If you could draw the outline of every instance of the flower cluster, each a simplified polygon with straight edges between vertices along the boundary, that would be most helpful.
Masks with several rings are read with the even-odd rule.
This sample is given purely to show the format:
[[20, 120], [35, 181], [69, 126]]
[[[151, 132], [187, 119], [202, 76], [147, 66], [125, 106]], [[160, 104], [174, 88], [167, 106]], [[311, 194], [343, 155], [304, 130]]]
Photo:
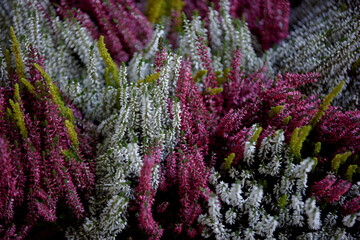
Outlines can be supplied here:
[[[359, 32], [358, 1], [304, 0], [290, 12], [290, 1], [236, 0], [196, 1], [88, 0], [84, 1], [54, 0], [8, 0], [0, 3], [1, 48], [8, 49], [10, 25], [16, 30], [11, 32], [12, 52], [6, 51], [0, 57], [0, 76], [3, 80], [0, 93], [0, 169], [5, 175], [0, 180], [1, 201], [0, 210], [0, 234], [14, 238], [18, 231], [25, 233], [36, 220], [57, 221], [56, 205], [63, 201], [79, 220], [64, 230], [68, 239], [304, 239], [358, 239], [360, 223], [360, 112], [358, 108], [359, 72]], [[96, 123], [98, 136], [96, 157], [91, 147], [95, 139], [90, 139], [80, 114], [71, 104], [80, 109], [86, 120]], [[28, 213], [24, 221], [15, 221], [17, 208]], [[22, 37], [20, 43], [16, 43], [15, 34]], [[94, 162], [84, 160], [94, 156]]]
[[26, 57], [22, 57], [19, 43], [11, 27], [12, 47], [12, 53], [6, 49], [6, 71], [9, 81], [1, 81], [0, 90], [0, 152], [0, 169], [2, 173], [0, 184], [0, 225], [4, 228], [0, 230], [0, 236], [5, 239], [24, 239], [36, 222], [53, 222], [64, 213], [62, 209], [69, 211], [77, 218], [81, 218], [85, 213], [84, 201], [90, 197], [94, 184], [94, 165], [92, 159], [95, 153], [95, 141], [94, 128], [89, 124], [83, 121], [80, 112], [73, 107], [67, 100], [62, 98], [58, 89], [44, 70], [44, 60], [31, 44], [26, 45]]
[[55, 6], [57, 14], [65, 18], [73, 19], [74, 18], [83, 26], [90, 30], [93, 38], [98, 39], [102, 34], [105, 38], [105, 42], [115, 62], [120, 63], [123, 61], [128, 61], [135, 52], [143, 48], [152, 35], [152, 29], [149, 22], [144, 16], [136, 7], [133, 0], [123, 0], [119, 1], [109, 0], [105, 2], [90, 0], [80, 1], [58, 0], [49, 0]]

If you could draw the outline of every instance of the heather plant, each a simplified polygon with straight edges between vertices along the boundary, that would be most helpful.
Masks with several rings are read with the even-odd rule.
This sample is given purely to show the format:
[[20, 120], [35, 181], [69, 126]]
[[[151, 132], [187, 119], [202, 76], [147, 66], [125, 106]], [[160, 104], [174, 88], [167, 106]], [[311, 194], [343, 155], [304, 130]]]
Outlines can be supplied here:
[[359, 39], [360, 26], [359, 13], [359, 1], [303, 1], [301, 5], [296, 10], [292, 19], [292, 30], [287, 39], [278, 46], [270, 50], [268, 54], [271, 64], [276, 72], [286, 73], [287, 72], [317, 72], [322, 76], [319, 81], [303, 88], [302, 91], [308, 95], [313, 94], [318, 94], [322, 97], [326, 96], [340, 81], [345, 80], [344, 91], [334, 100], [334, 104], [352, 110], [359, 107], [359, 100], [358, 95], [359, 89], [359, 60], [360, 56]]
[[[106, 117], [99, 109], [100, 103], [102, 98], [105, 83], [105, 79], [98, 76], [104, 76], [105, 65], [102, 61], [96, 42], [91, 36], [87, 29], [79, 24], [74, 18], [61, 20], [55, 15], [55, 10], [48, 1], [35, 1], [21, 0], [16, 2], [14, 1], [1, 1], [0, 8], [9, 11], [2, 17], [6, 18], [8, 26], [13, 25], [15, 33], [23, 37], [18, 40], [23, 50], [25, 45], [31, 43], [45, 59], [46, 71], [54, 80], [59, 88], [72, 102], [76, 107], [82, 110], [86, 118], [93, 121], [98, 122], [102, 120]], [[0, 35], [3, 40], [1, 43], [5, 49], [8, 47], [8, 28], [2, 30]], [[22, 55], [26, 58], [26, 53]]]
[[[287, 37], [288, 33], [288, 22], [290, 10], [290, 4], [288, 0], [274, 1], [267, 1], [259, 0], [255, 1], [243, 0], [230, 0], [230, 12], [229, 12], [234, 19], [240, 19], [245, 18], [252, 35], [256, 37], [257, 41], [263, 50], [266, 50], [273, 46], [274, 44]], [[202, 0], [198, 1], [190, 0], [185, 0], [184, 11], [188, 17], [192, 16], [194, 11], [196, 11], [200, 14], [202, 18], [206, 19], [208, 25], [210, 25], [210, 17], [209, 2], [211, 2], [216, 10], [220, 9], [222, 0], [216, 0], [208, 1]]]
[[[170, 93], [174, 92], [180, 68], [181, 57], [172, 53], [168, 54], [162, 49], [157, 52], [153, 67], [150, 68], [150, 74], [135, 81], [127, 77], [127, 68], [124, 64], [119, 68], [111, 58], [105, 46], [103, 37], [100, 37], [98, 44], [101, 56], [106, 64], [105, 77], [107, 85], [103, 88], [104, 96], [102, 100], [104, 104], [100, 109], [108, 116], [99, 124], [98, 130], [104, 140], [98, 147], [98, 156], [95, 161], [97, 178], [95, 186], [95, 194], [90, 207], [91, 214], [79, 229], [69, 228], [67, 234], [68, 238], [82, 239], [86, 238], [93, 239], [107, 239], [114, 238], [126, 228], [130, 210], [138, 209], [140, 211], [138, 219], [142, 229], [151, 235], [160, 235], [156, 222], [151, 218], [151, 214], [148, 210], [152, 203], [152, 194], [157, 191], [164, 174], [162, 163], [164, 158], [168, 155], [178, 139], [180, 123], [180, 104], [177, 100], [170, 97]], [[139, 67], [136, 72], [136, 76], [142, 76], [143, 69]], [[155, 38], [151, 43], [159, 41]]]
[[63, 18], [67, 19], [71, 22], [73, 18], [77, 20], [81, 26], [85, 27], [90, 32], [93, 39], [98, 39], [101, 35], [105, 37], [105, 42], [112, 57], [117, 64], [121, 64], [122, 61], [126, 62], [130, 60], [134, 53], [142, 49], [150, 39], [152, 34], [152, 29], [150, 23], [145, 17], [137, 8], [133, 0], [128, 0], [116, 1], [112, 0], [104, 1], [93, 1], [95, 0], [83, 1], [55, 0], [50, 1], [55, 7], [56, 13]]
[[183, 25], [184, 30], [182, 35], [179, 40], [179, 49], [183, 55], [189, 54], [193, 63], [193, 70], [195, 73], [201, 69], [201, 58], [196, 44], [199, 37], [203, 38], [206, 43], [210, 43], [206, 46], [214, 72], [221, 71], [230, 67], [233, 51], [240, 49], [243, 51], [241, 64], [247, 73], [251, 73], [262, 67], [264, 62], [263, 57], [258, 57], [252, 45], [251, 36], [246, 21], [234, 21], [230, 14], [230, 5], [229, 1], [220, 1], [221, 13], [213, 8], [209, 8], [209, 25], [208, 29], [204, 27], [200, 16], [194, 15], [191, 21], [185, 18]]
[[[49, 79], [45, 71], [54, 77], [54, 82], [84, 114], [86, 118], [97, 123], [101, 141], [97, 146], [95, 189], [90, 199], [89, 211], [84, 221], [67, 229], [66, 236], [70, 239], [113, 239], [117, 238], [152, 239], [201, 238], [224, 239], [329, 239], [333, 237], [348, 239], [359, 238], [360, 201], [359, 182], [359, 110], [348, 111], [331, 105], [344, 97], [351, 78], [355, 87], [358, 73], [357, 55], [358, 50], [356, 4], [347, 2], [343, 5], [330, 1], [323, 5], [306, 1], [295, 12], [295, 16], [290, 19], [293, 31], [286, 41], [260, 57], [255, 49], [257, 44], [252, 34], [256, 35], [265, 49], [286, 35], [289, 2], [282, 1], [257, 1], [251, 6], [245, 1], [215, 1], [211, 8], [202, 1], [193, 1], [201, 11], [190, 19], [183, 15], [183, 30], [178, 38], [172, 39], [170, 21], [179, 22], [180, 1], [149, 1], [146, 14], [152, 23], [162, 21], [161, 25], [155, 24], [151, 40], [126, 39], [140, 33], [149, 37], [150, 27], [137, 31], [132, 23], [140, 24], [132, 1], [118, 1], [129, 3], [130, 9], [114, 1], [87, 1], [88, 5], [69, 1], [21, 1], [16, 5], [1, 2], [0, 16], [6, 23], [0, 27], [14, 22], [16, 32], [26, 37], [19, 41], [21, 54], [25, 62], [32, 60], [24, 50], [34, 45], [49, 59], [33, 68], [40, 79]], [[61, 125], [68, 132], [70, 146], [81, 146], [80, 134], [54, 84], [49, 84], [49, 91], [62, 117], [69, 119]], [[25, 75], [22, 71], [10, 67], [11, 55], [7, 50], [0, 58], [0, 74], [4, 79]], [[17, 103], [22, 106], [13, 93], [16, 87], [6, 80], [6, 94], [0, 98], [11, 111], [18, 112]], [[4, 159], [1, 168], [7, 174], [13, 172], [16, 167], [6, 164], [10, 161], [8, 149], [12, 142], [0, 136], [0, 152]], [[128, 63], [120, 63], [115, 47], [119, 41], [127, 41], [132, 57]], [[19, 77], [17, 81], [24, 98], [38, 85]], [[6, 204], [16, 195], [17, 180], [11, 176], [5, 191], [8, 196]], [[30, 134], [30, 129], [21, 127], [29, 121], [25, 115], [24, 122], [19, 117], [11, 123], [18, 129], [18, 135]], [[326, 43], [320, 46], [304, 44], [315, 35]], [[99, 38], [97, 45], [85, 27], [91, 26]], [[112, 21], [114, 16], [124, 16], [123, 22]], [[243, 20], [235, 20], [232, 14], [244, 15]], [[311, 61], [313, 54], [323, 65]], [[12, 99], [14, 107], [5, 100], [5, 96]], [[175, 43], [179, 45], [177, 54], [173, 53]], [[335, 27], [336, 31], [327, 28], [325, 23]], [[4, 109], [5, 124], [9, 115]], [[5, 31], [0, 38], [7, 39]], [[306, 6], [311, 6], [307, 14]]]
[[[340, 123], [332, 116], [357, 116], [358, 112], [349, 111], [344, 113], [339, 109], [330, 107], [331, 112], [327, 112], [331, 100], [340, 92], [343, 82], [338, 86], [324, 99], [322, 104], [314, 97], [305, 97], [298, 91], [293, 90], [303, 84], [310, 84], [319, 78], [319, 74], [294, 74], [278, 75], [276, 79], [272, 80], [257, 74], [245, 76], [239, 70], [240, 53], [236, 53], [234, 58], [228, 81], [223, 86], [224, 103], [225, 114], [218, 124], [214, 139], [210, 139], [210, 149], [214, 150], [219, 159], [225, 159], [223, 163], [219, 161], [212, 170], [209, 179], [213, 192], [208, 192], [208, 212], [199, 216], [199, 223], [205, 226], [201, 236], [219, 239], [252, 239], [273, 238], [288, 239], [297, 237], [302, 238], [329, 238], [333, 236], [353, 238], [358, 237], [356, 220], [358, 215], [358, 178], [356, 174], [359, 163], [357, 158], [347, 159], [359, 150], [353, 151], [355, 146], [337, 146], [331, 143], [341, 142], [339, 135], [345, 134], [357, 146], [358, 129], [348, 133], [344, 128], [330, 137], [323, 126], [346, 124], [346, 120]], [[349, 124], [358, 126], [359, 122], [356, 117]], [[342, 170], [336, 170], [341, 166]]]
[[0, 168], [1, 172], [0, 191], [1, 195], [0, 202], [0, 236], [4, 239], [24, 239], [35, 224], [45, 222], [53, 223], [61, 217], [67, 216], [77, 219], [84, 217], [86, 209], [86, 204], [94, 185], [94, 166], [92, 161], [96, 138], [93, 126], [83, 120], [81, 114], [65, 99], [44, 69], [44, 59], [31, 44], [26, 45], [25, 51], [21, 51], [19, 43], [12, 28], [11, 29], [12, 49], [5, 52], [6, 58], [6, 78], [1, 79], [0, 100], [0, 133], [1, 155]]

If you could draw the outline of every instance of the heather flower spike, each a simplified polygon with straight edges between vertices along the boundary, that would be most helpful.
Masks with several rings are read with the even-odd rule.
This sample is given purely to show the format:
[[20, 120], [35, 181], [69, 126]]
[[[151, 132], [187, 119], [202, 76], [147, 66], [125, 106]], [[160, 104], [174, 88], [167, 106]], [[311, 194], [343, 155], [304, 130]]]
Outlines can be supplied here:
[[[67, 239], [333, 239], [359, 239], [360, 215], [360, 155], [359, 66], [359, 1], [306, 0], [290, 5], [290, 1], [238, 0], [195, 1], [93, 0], [78, 1], [60, 0], [7, 0], [0, 3], [0, 172], [0, 239], [37, 238], [38, 224], [58, 223]], [[82, 113], [86, 120], [93, 122], [100, 137], [96, 137], [91, 124], [82, 119]]]
[[[44, 65], [44, 60], [31, 45], [27, 45], [24, 57], [22, 55], [19, 43], [12, 28], [11, 28], [13, 47], [13, 53], [16, 65], [16, 72], [8, 72], [9, 84], [0, 87], [1, 110], [0, 118], [1, 168], [2, 172], [0, 184], [0, 206], [2, 214], [0, 216], [0, 224], [7, 231], [0, 231], [1, 238], [8, 239], [25, 239], [34, 225], [43, 222], [55, 222], [65, 209], [79, 219], [83, 216], [85, 209], [84, 200], [89, 197], [94, 183], [94, 170], [91, 162], [94, 152], [94, 141], [90, 140], [91, 126], [82, 120], [79, 112], [69, 104], [68, 111], [76, 111], [76, 119], [72, 119], [71, 123], [61, 111], [65, 105], [58, 90], [40, 66]], [[68, 151], [68, 155], [63, 153]], [[41, 74], [38, 69], [42, 70]]]

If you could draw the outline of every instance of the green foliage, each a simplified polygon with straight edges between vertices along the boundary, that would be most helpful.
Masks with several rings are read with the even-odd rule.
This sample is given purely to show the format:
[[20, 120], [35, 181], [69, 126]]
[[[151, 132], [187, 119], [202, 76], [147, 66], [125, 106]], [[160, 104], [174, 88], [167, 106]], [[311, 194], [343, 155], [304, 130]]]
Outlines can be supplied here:
[[294, 155], [297, 160], [300, 160], [301, 158], [301, 151], [303, 144], [303, 143], [309, 134], [312, 129], [313, 128], [309, 125], [307, 125], [300, 128], [296, 128], [293, 132], [291, 136], [290, 145], [290, 149]]
[[235, 153], [231, 153], [229, 156], [224, 159], [225, 160], [224, 167], [226, 170], [229, 170], [231, 166], [232, 162], [235, 157]]
[[[100, 36], [98, 43], [99, 52], [107, 67], [109, 72], [112, 74], [113, 79], [114, 87], [118, 88], [120, 84], [119, 81], [119, 71], [118, 71], [116, 63], [113, 61], [105, 45], [104, 40], [104, 36]], [[110, 82], [109, 78], [108, 76], [107, 83]]]
[[311, 119], [309, 124], [313, 127], [319, 122], [321, 118], [325, 113], [325, 112], [328, 108], [328, 107], [334, 98], [336, 96], [339, 94], [344, 84], [344, 80], [343, 80], [327, 95], [320, 106], [319, 110], [316, 112], [315, 116]]
[[280, 113], [284, 108], [284, 106], [280, 105], [278, 106], [272, 107], [269, 113], [269, 117], [272, 118]]
[[332, 159], [331, 164], [331, 170], [335, 172], [337, 175], [338, 168], [339, 170], [340, 165], [344, 164], [348, 158], [349, 157], [353, 154], [349, 151], [347, 152], [346, 152], [342, 154], [338, 154]]

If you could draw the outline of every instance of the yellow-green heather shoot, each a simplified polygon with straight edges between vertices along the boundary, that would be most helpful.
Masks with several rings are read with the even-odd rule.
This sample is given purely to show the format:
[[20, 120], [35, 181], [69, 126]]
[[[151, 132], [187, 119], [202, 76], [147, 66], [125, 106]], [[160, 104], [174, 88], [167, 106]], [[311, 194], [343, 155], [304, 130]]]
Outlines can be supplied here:
[[284, 106], [280, 105], [278, 106], [272, 107], [269, 113], [269, 117], [272, 118], [280, 113], [284, 108]]
[[345, 174], [345, 179], [349, 181], [350, 182], [352, 182], [352, 178], [353, 174], [357, 171], [359, 171], [360, 167], [357, 165], [349, 165]]
[[254, 134], [251, 139], [252, 141], [256, 143], [258, 138], [259, 137], [261, 132], [262, 132], [263, 128], [261, 127], [259, 127]]
[[165, 4], [164, 0], [149, 0], [147, 4], [146, 13], [147, 14], [145, 14], [149, 21], [149, 22], [153, 24], [156, 23], [161, 16], [161, 15], [165, 13], [164, 10], [165, 12], [164, 8], [166, 7], [166, 2]]
[[331, 167], [332, 171], [334, 171], [336, 175], [337, 173], [337, 172], [340, 166], [341, 165], [345, 163], [348, 157], [349, 157], [353, 154], [351, 153], [353, 152], [349, 151], [347, 152], [346, 152], [342, 154], [338, 154], [332, 159], [331, 163]]
[[113, 77], [113, 79], [116, 88], [120, 87], [119, 78], [119, 72], [117, 68], [117, 66], [109, 54], [104, 42], [104, 36], [100, 36], [98, 43], [98, 46], [100, 54], [105, 63]]
[[301, 150], [304, 142], [306, 138], [309, 134], [312, 128], [310, 125], [305, 125], [307, 126], [303, 126], [301, 129], [297, 128], [294, 131], [291, 137], [290, 144], [290, 148], [293, 153], [297, 159], [301, 159]]
[[77, 135], [74, 129], [74, 125], [68, 120], [65, 120], [65, 124], [67, 128], [68, 132], [68, 133], [73, 144], [76, 149], [78, 149], [79, 145], [79, 144], [78, 140]]
[[321, 150], [321, 142], [316, 142], [315, 147], [313, 154], [314, 157], [319, 155], [319, 154]]
[[286, 194], [282, 196], [278, 202], [280, 209], [284, 209], [286, 205], [287, 201], [287, 195]]
[[220, 87], [218, 88], [210, 88], [210, 86], [207, 90], [208, 94], [211, 95], [216, 95], [217, 93], [221, 93], [223, 90], [224, 89]]
[[193, 79], [194, 79], [195, 82], [197, 82], [201, 81], [203, 77], [207, 74], [207, 70], [199, 70], [195, 75]]
[[230, 169], [232, 162], [235, 157], [235, 153], [231, 153], [228, 157], [225, 158], [225, 161], [224, 166], [226, 170]]
[[74, 123], [74, 118], [72, 110], [68, 107], [66, 107], [66, 116], [68, 120], [72, 123]]
[[10, 26], [11, 37], [13, 42], [12, 47], [13, 52], [15, 57], [16, 69], [17, 74], [20, 79], [22, 78], [26, 78], [25, 75], [24, 71], [24, 67], [23, 62], [21, 57], [19, 44], [14, 32], [13, 28], [11, 27]]
[[16, 83], [14, 87], [14, 97], [15, 101], [19, 102], [21, 101], [20, 92], [19, 85]]
[[318, 111], [316, 112], [315, 116], [311, 119], [309, 124], [313, 127], [319, 122], [321, 118], [325, 113], [325, 112], [328, 108], [328, 107], [334, 98], [334, 97], [338, 95], [342, 88], [344, 84], [344, 80], [343, 80], [324, 98], [323, 102], [320, 106]]
[[12, 73], [11, 72], [11, 57], [10, 52], [7, 48], [5, 51], [5, 56], [6, 66], [8, 74]]
[[13, 110], [13, 115], [20, 130], [20, 134], [21, 134], [23, 138], [27, 138], [28, 134], [28, 132], [25, 125], [24, 117], [21, 110], [18, 102], [14, 103], [11, 99], [9, 101], [11, 106]]
[[290, 114], [288, 117], [284, 118], [283, 123], [283, 124], [287, 125], [292, 119], [292, 117]]
[[35, 89], [33, 85], [24, 78], [21, 78], [20, 81], [28, 90], [29, 92], [33, 94], [34, 93], [34, 89]]
[[230, 73], [230, 68], [225, 68], [223, 74], [224, 75], [220, 77], [219, 75], [221, 74], [221, 71], [217, 71], [215, 74], [216, 76], [216, 80], [220, 85], [223, 84], [228, 77], [229, 71]]
[[51, 78], [42, 68], [42, 67], [35, 63], [34, 64], [35, 68], [39, 71], [48, 84], [49, 89], [51, 94], [54, 101], [58, 106], [60, 110], [63, 114], [66, 114], [64, 103], [61, 98], [59, 94], [59, 91], [55, 84], [52, 83], [52, 79]]
[[106, 66], [104, 74], [106, 85], [107, 86], [111, 86], [112, 84], [110, 77], [109, 70], [108, 66], [107, 68]]
[[137, 86], [140, 87], [142, 83], [151, 83], [155, 81], [159, 78], [160, 74], [160, 72], [156, 72], [158, 73], [155, 73], [148, 75], [143, 79], [142, 79], [137, 82]]

